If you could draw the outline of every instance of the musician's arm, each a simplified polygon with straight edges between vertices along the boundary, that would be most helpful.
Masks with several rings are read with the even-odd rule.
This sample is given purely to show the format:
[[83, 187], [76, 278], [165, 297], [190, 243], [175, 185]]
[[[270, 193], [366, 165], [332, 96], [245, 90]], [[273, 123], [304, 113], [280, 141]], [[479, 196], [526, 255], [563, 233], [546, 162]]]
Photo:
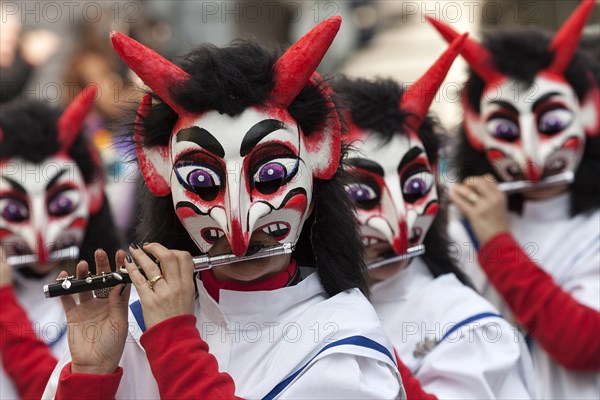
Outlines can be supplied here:
[[67, 363], [63, 368], [60, 375], [58, 387], [54, 398], [58, 400], [65, 399], [75, 399], [98, 400], [115, 399], [118, 388], [122, 377], [123, 371], [119, 366], [114, 373], [102, 375], [98, 374], [93, 374], [71, 373], [71, 363]]
[[151, 369], [158, 385], [161, 398], [216, 398], [239, 399], [235, 394], [235, 384], [232, 378], [226, 373], [219, 372], [217, 361], [213, 355], [208, 352], [208, 344], [202, 340], [196, 326], [196, 318], [192, 315], [181, 315], [161, 322], [146, 331], [141, 337], [140, 341], [146, 352]]
[[480, 264], [495, 287], [501, 294], [518, 320], [553, 358], [568, 369], [586, 371], [596, 371], [600, 369], [600, 312], [578, 302], [571, 294], [554, 282], [553, 278], [527, 256], [509, 232], [504, 232], [495, 236], [484, 245], [479, 253]]
[[438, 397], [436, 395], [426, 392], [423, 388], [420, 381], [414, 376], [410, 370], [400, 359], [397, 353], [396, 349], [394, 349], [394, 354], [398, 368], [402, 378], [402, 384], [406, 393], [406, 398], [409, 399], [432, 400], [438, 400]]
[[18, 302], [15, 295], [12, 285], [0, 287], [0, 352], [4, 369], [15, 385], [20, 398], [40, 398], [51, 374], [56, 365], [57, 361], [50, 351], [46, 343], [38, 339], [33, 326], [27, 315]]

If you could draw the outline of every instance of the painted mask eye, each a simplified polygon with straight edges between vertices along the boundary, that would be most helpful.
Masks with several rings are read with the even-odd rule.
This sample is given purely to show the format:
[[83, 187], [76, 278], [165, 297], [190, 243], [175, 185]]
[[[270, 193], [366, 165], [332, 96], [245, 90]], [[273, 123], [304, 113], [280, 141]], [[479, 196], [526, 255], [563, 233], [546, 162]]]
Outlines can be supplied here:
[[538, 126], [539, 131], [544, 134], [549, 135], [553, 135], [558, 133], [564, 130], [572, 123], [573, 119], [573, 113], [569, 110], [561, 108], [557, 108], [546, 112], [541, 115], [539, 119]]
[[67, 189], [58, 192], [51, 197], [47, 205], [49, 214], [53, 216], [63, 216], [69, 214], [74, 211], [77, 207], [79, 203], [80, 194], [77, 190], [71, 189]]
[[518, 139], [520, 135], [520, 131], [518, 125], [513, 121], [507, 118], [493, 118], [487, 122], [486, 129], [489, 134], [495, 138], [506, 141], [510, 142], [514, 142]]
[[4, 198], [0, 200], [0, 214], [5, 221], [14, 222], [23, 222], [29, 218], [29, 211], [27, 205], [21, 201], [15, 198]]
[[428, 193], [431, 189], [434, 183], [434, 176], [429, 171], [425, 171], [421, 170], [409, 176], [404, 180], [402, 188], [404, 199], [409, 203], [413, 203]]
[[175, 170], [179, 182], [188, 190], [196, 194], [206, 201], [213, 201], [217, 196], [221, 186], [221, 179], [218, 172], [207, 166], [184, 162], [176, 165]]
[[350, 198], [359, 209], [370, 210], [376, 207], [380, 200], [380, 192], [376, 181], [369, 177], [363, 177], [357, 178], [355, 182], [346, 185], [345, 189]]
[[299, 162], [297, 158], [277, 158], [259, 165], [256, 169], [252, 179], [254, 187], [261, 193], [266, 194], [270, 194], [274, 193], [282, 186], [291, 180], [296, 173], [298, 169]]

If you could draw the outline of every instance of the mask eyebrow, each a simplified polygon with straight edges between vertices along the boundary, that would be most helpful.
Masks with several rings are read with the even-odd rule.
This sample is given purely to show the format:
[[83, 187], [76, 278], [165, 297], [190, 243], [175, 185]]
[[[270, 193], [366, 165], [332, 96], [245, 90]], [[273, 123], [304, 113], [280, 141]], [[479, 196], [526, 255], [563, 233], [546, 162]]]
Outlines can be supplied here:
[[194, 143], [218, 157], [220, 158], [224, 158], [225, 152], [221, 144], [210, 132], [205, 129], [197, 127], [192, 127], [188, 128], [185, 128], [177, 132], [176, 137], [176, 142], [181, 142], [185, 141]]
[[399, 172], [403, 170], [408, 164], [414, 160], [420, 155], [424, 152], [423, 151], [420, 147], [413, 147], [404, 155], [399, 164], [398, 169]]
[[519, 114], [519, 112], [516, 107], [512, 104], [506, 101], [498, 100], [493, 100], [495, 101], [491, 101], [490, 104], [494, 104], [510, 110], [512, 113]]
[[61, 169], [48, 183], [46, 186], [46, 191], [50, 188], [66, 173], [67, 173], [67, 169]]
[[552, 97], [560, 95], [560, 93], [556, 92], [550, 92], [541, 97], [537, 100], [535, 102], [532, 107], [532, 110], [535, 112], [537, 108], [541, 105], [546, 101]]
[[22, 186], [16, 181], [12, 179], [5, 176], [1, 176], [2, 179], [5, 180], [14, 187], [14, 189], [18, 191], [24, 193], [22, 194], [27, 194], [27, 192], [23, 186]]
[[348, 165], [358, 168], [363, 169], [383, 177], [384, 175], [384, 171], [381, 165], [374, 161], [368, 159], [362, 158], [351, 158], [347, 160]]
[[240, 149], [240, 155], [243, 157], [250, 153], [253, 148], [265, 137], [271, 133], [278, 130], [282, 129], [286, 129], [286, 125], [282, 122], [278, 120], [274, 119], [267, 119], [257, 123], [248, 130], [243, 139]]

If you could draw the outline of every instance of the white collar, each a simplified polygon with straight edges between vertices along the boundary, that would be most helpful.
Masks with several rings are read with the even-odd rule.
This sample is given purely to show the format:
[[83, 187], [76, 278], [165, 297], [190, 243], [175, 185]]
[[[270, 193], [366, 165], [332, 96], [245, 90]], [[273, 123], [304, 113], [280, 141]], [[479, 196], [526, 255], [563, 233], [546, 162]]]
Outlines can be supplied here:
[[570, 219], [571, 191], [565, 192], [547, 199], [539, 200], [527, 200], [523, 202], [522, 218], [529, 220], [540, 221], [552, 221]]
[[375, 284], [371, 288], [371, 303], [377, 303], [394, 302], [401, 298], [407, 298], [433, 279], [432, 275], [421, 257], [417, 257], [412, 260], [409, 265], [403, 268], [391, 277]]
[[246, 321], [255, 320], [258, 316], [259, 320], [271, 320], [276, 321], [281, 319], [281, 314], [289, 310], [295, 309], [294, 305], [315, 301], [320, 302], [328, 297], [321, 285], [318, 274], [313, 273], [296, 285], [274, 290], [254, 291], [240, 291], [219, 289], [219, 304], [209, 295], [200, 279], [196, 277], [197, 285], [199, 294], [198, 298], [201, 305], [212, 309], [217, 308], [229, 321]]

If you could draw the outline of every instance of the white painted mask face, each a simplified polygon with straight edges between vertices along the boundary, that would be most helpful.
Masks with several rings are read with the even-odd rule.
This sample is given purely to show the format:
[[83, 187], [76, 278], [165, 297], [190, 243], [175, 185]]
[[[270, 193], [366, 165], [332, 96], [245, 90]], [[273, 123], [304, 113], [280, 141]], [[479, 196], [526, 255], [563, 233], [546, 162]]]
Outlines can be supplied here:
[[253, 232], [261, 231], [272, 236], [279, 243], [295, 243], [310, 210], [313, 187], [312, 173], [307, 158], [307, 144], [293, 118], [280, 119], [282, 114], [268, 113], [265, 109], [251, 108], [232, 118], [214, 111], [207, 112], [186, 128], [175, 130], [170, 142], [173, 164], [170, 185], [176, 213], [194, 241], [203, 252], [207, 252], [221, 236], [227, 236], [233, 252], [238, 255], [245, 254]]
[[527, 180], [538, 181], [550, 176], [570, 171], [575, 172], [581, 160], [586, 138], [582, 122], [583, 114], [594, 110], [582, 110], [576, 95], [570, 85], [560, 79], [538, 76], [531, 87], [527, 88], [512, 80], [506, 80], [500, 84], [488, 86], [482, 97], [480, 119], [475, 123], [472, 118], [470, 128], [479, 130], [483, 149], [498, 175], [505, 181]]
[[[494, 56], [488, 49], [472, 39], [466, 41], [462, 54], [471, 68], [486, 84], [480, 100], [480, 112], [474, 111], [467, 100], [468, 94], [463, 97], [465, 112], [465, 128], [469, 142], [478, 151], [484, 152], [500, 178], [505, 181], [529, 180], [535, 182], [554, 175], [569, 171], [576, 172], [583, 154], [586, 138], [600, 135], [600, 91], [591, 71], [580, 70], [588, 79], [587, 93], [580, 100], [564, 76], [573, 62], [586, 21], [594, 10], [596, 3], [592, 0], [582, 2], [554, 36], [547, 47], [548, 54], [552, 56], [552, 60], [547, 67], [537, 73], [532, 85], [528, 87], [506, 75], [495, 66]], [[459, 35], [451, 26], [430, 17], [430, 21], [447, 41], [455, 40]]]
[[15, 158], [0, 162], [0, 241], [8, 250], [9, 255], [35, 254], [40, 264], [47, 262], [51, 253], [74, 245], [80, 247], [84, 237], [90, 214], [90, 196], [79, 168], [74, 161], [66, 157], [58, 155], [45, 160], [42, 164], [35, 164]]
[[432, 223], [438, 208], [438, 200], [434, 170], [430, 164], [421, 141], [414, 134], [406, 135], [395, 134], [390, 142], [385, 144], [374, 134], [363, 133], [354, 144], [358, 150], [350, 156], [349, 163], [352, 182], [346, 186], [346, 191], [354, 202], [363, 240], [367, 247], [383, 242], [389, 244], [397, 255], [405, 254], [408, 248], [422, 243], [426, 234]]
[[[221, 237], [226, 237], [233, 253], [239, 257], [247, 253], [253, 233], [263, 232], [281, 243], [296, 243], [306, 219], [310, 214], [314, 179], [330, 180], [337, 171], [341, 150], [341, 136], [339, 119], [328, 90], [321, 91], [327, 104], [328, 114], [320, 128], [308, 134], [303, 133], [288, 110], [303, 88], [309, 85], [323, 84], [315, 71], [339, 29], [341, 18], [334, 17], [319, 24], [293, 45], [274, 63], [274, 85], [268, 97], [261, 106], [249, 107], [234, 117], [211, 110], [194, 114], [182, 107], [173, 97], [172, 88], [185, 85], [191, 76], [146, 47], [123, 35], [116, 33], [112, 35], [113, 45], [121, 57], [159, 97], [177, 113], [178, 118], [167, 145], [144, 147], [142, 132], [135, 130], [136, 148], [141, 171], [151, 192], [158, 197], [171, 196], [179, 219], [202, 252], [208, 252]], [[139, 115], [146, 115], [152, 108], [150, 96], [145, 96], [139, 110]]]

